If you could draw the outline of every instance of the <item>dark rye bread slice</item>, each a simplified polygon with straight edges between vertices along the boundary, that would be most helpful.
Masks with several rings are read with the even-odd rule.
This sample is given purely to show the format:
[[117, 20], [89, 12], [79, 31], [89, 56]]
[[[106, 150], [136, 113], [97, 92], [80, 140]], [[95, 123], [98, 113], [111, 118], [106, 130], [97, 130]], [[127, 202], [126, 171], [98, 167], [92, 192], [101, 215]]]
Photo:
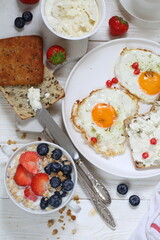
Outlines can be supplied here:
[[39, 36], [19, 36], [17, 37], [13, 37], [4, 39], [0, 39], [0, 86], [11, 85], [19, 85], [38, 84], [42, 82], [43, 80], [44, 69], [43, 62], [43, 41], [41, 37]]
[[[28, 90], [32, 85], [21, 85], [17, 86], [7, 86], [1, 87], [0, 85], [0, 89], [4, 95], [8, 102], [12, 107], [18, 116], [23, 120], [27, 119], [31, 117], [35, 116], [35, 112], [32, 109], [27, 98]], [[60, 99], [64, 97], [64, 91], [60, 84], [59, 83], [55, 78], [52, 72], [46, 67], [44, 69], [44, 79], [42, 83], [37, 85], [34, 85], [34, 88], [39, 88], [40, 90], [41, 103], [47, 108], [49, 107]], [[51, 94], [48, 98], [44, 95], [47, 93]]]
[[[148, 151], [151, 156], [150, 152], [151, 148], [154, 153], [158, 147], [159, 149], [160, 147], [160, 134], [156, 137], [157, 141], [157, 144], [155, 145], [150, 144], [150, 139], [154, 137], [154, 133], [157, 132], [157, 134], [160, 130], [159, 128], [160, 124], [160, 95], [158, 95], [153, 104], [149, 112], [147, 112], [143, 114], [137, 114], [132, 117], [128, 117], [124, 122], [126, 133], [127, 136], [129, 141], [129, 145], [134, 163], [137, 168], [141, 168], [141, 169], [145, 168], [156, 167], [160, 167], [160, 158], [156, 159], [152, 158], [150, 162], [148, 163], [147, 164], [147, 159], [141, 159], [142, 153], [140, 153], [139, 158], [136, 158], [134, 153], [136, 149], [141, 149], [142, 146], [147, 146], [145, 140], [144, 142], [145, 137], [144, 136], [149, 136], [147, 141], [148, 147], [144, 147], [146, 152]], [[140, 118], [142, 123], [143, 120], [143, 126], [142, 124], [138, 124], [137, 128], [133, 131], [130, 126], [132, 123], [136, 123], [138, 118]], [[153, 117], [152, 113], [153, 115], [154, 113], [154, 120], [156, 116], [156, 122], [151, 122], [150, 126], [148, 121], [152, 121]], [[148, 135], [145, 132], [145, 126], [148, 126], [149, 131]], [[130, 139], [133, 139], [136, 143], [137, 144], [132, 144], [133, 141]], [[150, 128], [151, 125], [155, 127], [153, 128], [155, 129]], [[139, 137], [140, 141], [137, 140]], [[145, 133], [145, 135], [141, 134]], [[152, 149], [153, 145], [154, 149]]]

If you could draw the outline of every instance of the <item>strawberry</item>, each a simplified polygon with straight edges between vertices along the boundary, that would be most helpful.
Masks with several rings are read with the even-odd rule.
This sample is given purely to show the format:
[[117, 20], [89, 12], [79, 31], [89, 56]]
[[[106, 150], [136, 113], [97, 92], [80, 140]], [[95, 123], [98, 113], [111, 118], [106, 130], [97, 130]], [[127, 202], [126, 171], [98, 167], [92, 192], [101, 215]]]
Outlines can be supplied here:
[[16, 170], [16, 172], [14, 176], [14, 179], [17, 184], [17, 185], [24, 186], [31, 185], [31, 183], [33, 175], [26, 170], [21, 164], [19, 164]]
[[56, 45], [53, 46], [51, 46], [47, 51], [47, 55], [46, 53], [47, 59], [50, 63], [51, 63], [55, 65], [62, 64], [65, 60], [66, 62], [66, 52], [64, 48], [60, 46]]
[[39, 196], [43, 196], [44, 192], [47, 190], [47, 186], [49, 181], [49, 178], [47, 174], [43, 173], [37, 173], [33, 178], [31, 184], [32, 191], [37, 195]]
[[20, 0], [22, 3], [27, 4], [34, 4], [39, 2], [39, 0]]
[[36, 201], [38, 197], [34, 194], [30, 187], [26, 187], [24, 191], [24, 193], [25, 197], [35, 202]]
[[35, 152], [31, 151], [27, 151], [27, 152], [21, 154], [20, 158], [19, 160], [21, 165], [29, 172], [33, 174], [36, 174], [38, 170], [39, 159], [39, 155]]
[[128, 22], [126, 21], [122, 18], [117, 16], [114, 16], [109, 19], [109, 24], [110, 34], [113, 36], [119, 35], [123, 34], [128, 30], [129, 26]]

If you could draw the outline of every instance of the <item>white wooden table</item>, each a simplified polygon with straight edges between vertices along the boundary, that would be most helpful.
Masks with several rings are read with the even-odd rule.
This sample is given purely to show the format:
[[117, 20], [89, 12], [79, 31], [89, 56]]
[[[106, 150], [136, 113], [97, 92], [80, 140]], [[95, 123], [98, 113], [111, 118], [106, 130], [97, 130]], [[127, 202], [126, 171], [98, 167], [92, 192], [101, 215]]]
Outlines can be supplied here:
[[[3, 177], [6, 157], [0, 150], [0, 240], [20, 240], [24, 239], [37, 240], [55, 239], [68, 240], [127, 240], [147, 210], [152, 191], [159, 180], [159, 177], [139, 180], [125, 179], [108, 174], [97, 169], [87, 162], [88, 166], [98, 179], [99, 179], [105, 184], [111, 195], [112, 199], [112, 203], [109, 208], [114, 216], [117, 225], [117, 229], [113, 231], [107, 227], [95, 211], [86, 194], [82, 186], [78, 185], [75, 193], [80, 197], [80, 205], [82, 209], [75, 221], [68, 222], [68, 216], [65, 214], [65, 230], [62, 229], [63, 224], [58, 221], [60, 214], [51, 215], [42, 217], [30, 215], [17, 208], [9, 199], [4, 188]], [[126, 35], [121, 37], [141, 37], [152, 40], [160, 41], [160, 32], [157, 25], [150, 27], [134, 19], [124, 10], [117, 0], [106, 0], [106, 18], [98, 32], [89, 39], [89, 46], [88, 51], [93, 48], [102, 43], [114, 39], [118, 39], [118, 37], [111, 37], [108, 32], [108, 20], [111, 16], [116, 15], [121, 16], [128, 20], [130, 28]], [[18, 4], [18, 0], [0, 0], [0, 23], [1, 25], [0, 38], [10, 37], [10, 36], [30, 34], [30, 33], [41, 34], [44, 26], [40, 17], [40, 4], [32, 9], [34, 16], [33, 22], [22, 31], [18, 32], [14, 29], [13, 23], [15, 18], [21, 15], [22, 9]], [[0, 144], [7, 144], [8, 140], [16, 141], [16, 144], [11, 145], [12, 149], [24, 144], [38, 139], [38, 137], [43, 138], [42, 134], [29, 133], [24, 139], [22, 133], [17, 131], [15, 123], [15, 115], [13, 111], [0, 93]], [[65, 85], [66, 79], [75, 63], [71, 63], [56, 72], [56, 76], [62, 85]], [[119, 197], [116, 191], [116, 186], [123, 181], [129, 185], [129, 191], [127, 195], [123, 197]], [[134, 209], [129, 206], [128, 199], [131, 194], [136, 194], [140, 196], [141, 202], [139, 206]], [[61, 102], [56, 103], [51, 111], [54, 111], [58, 123], [62, 128], [61, 109]], [[48, 228], [47, 223], [49, 219], [54, 219], [55, 223], [52, 227]], [[51, 232], [55, 229], [58, 229], [58, 233], [53, 236]], [[47, 41], [47, 36], [44, 34], [44, 40]], [[57, 43], [55, 38], [52, 43]], [[25, 5], [23, 9], [28, 9]], [[34, 29], [37, 25], [37, 30]]]

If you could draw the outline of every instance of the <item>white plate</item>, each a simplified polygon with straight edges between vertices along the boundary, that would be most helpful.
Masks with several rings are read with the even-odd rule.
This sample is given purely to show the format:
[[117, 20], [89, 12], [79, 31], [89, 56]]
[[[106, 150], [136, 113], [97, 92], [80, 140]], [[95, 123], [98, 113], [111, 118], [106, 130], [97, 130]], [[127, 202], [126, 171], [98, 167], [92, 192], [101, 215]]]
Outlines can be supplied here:
[[[136, 3], [135, 1], [131, 0], [119, 0], [124, 9], [131, 15], [135, 18], [140, 19], [138, 20], [144, 21], [150, 23], [159, 23], [160, 21], [159, 7], [157, 7], [156, 9], [155, 4], [159, 4], [160, 6], [160, 3], [155, 3], [148, 0], [149, 1], [145, 3], [144, 0], [136, 0], [140, 2]], [[151, 8], [152, 6], [152, 10]]]
[[[106, 159], [102, 155], [98, 154], [91, 148], [86, 143], [80, 132], [76, 131], [70, 119], [71, 111], [74, 102], [79, 99], [80, 100], [88, 96], [91, 91], [105, 87], [105, 81], [114, 77], [114, 64], [120, 53], [124, 47], [133, 48], [142, 48], [147, 49], [159, 54], [159, 44], [154, 42], [143, 39], [131, 38], [125, 38], [111, 41], [101, 45], [97, 47], [84, 56], [73, 69], [70, 74], [66, 83], [65, 92], [65, 97], [62, 102], [62, 111], [64, 123], [67, 131], [72, 141], [76, 147], [85, 158], [97, 167], [107, 172], [118, 176], [130, 178], [143, 178], [155, 176], [160, 174], [160, 169], [153, 169], [137, 170], [134, 165], [130, 154], [129, 147], [124, 154]], [[145, 112], [149, 110], [151, 106], [146, 105], [142, 104], [139, 112]]]

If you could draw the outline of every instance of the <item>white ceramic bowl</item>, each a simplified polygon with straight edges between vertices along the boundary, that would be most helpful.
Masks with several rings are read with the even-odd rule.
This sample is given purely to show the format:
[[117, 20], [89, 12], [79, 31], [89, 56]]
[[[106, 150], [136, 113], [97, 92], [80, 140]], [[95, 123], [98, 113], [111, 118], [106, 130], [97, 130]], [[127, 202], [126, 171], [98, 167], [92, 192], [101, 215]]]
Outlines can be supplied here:
[[45, 16], [44, 13], [44, 9], [46, 0], [42, 0], [41, 3], [41, 12], [42, 18], [45, 24], [50, 31], [59, 37], [64, 38], [62, 39], [73, 40], [79, 40], [84, 39], [89, 37], [95, 33], [97, 32], [101, 25], [104, 20], [106, 11], [106, 7], [105, 2], [104, 0], [96, 0], [99, 10], [99, 19], [96, 25], [92, 31], [85, 34], [79, 37], [69, 37], [65, 35], [63, 35], [57, 32], [52, 28], [51, 27], [47, 21]]
[[[21, 148], [20, 148], [12, 154], [7, 164], [5, 169], [4, 180], [6, 190], [10, 198], [13, 202], [15, 205], [29, 213], [37, 214], [41, 215], [53, 213], [59, 210], [64, 207], [64, 206], [69, 205], [70, 208], [76, 212], [79, 212], [80, 208], [79, 206], [76, 206], [75, 202], [72, 200], [71, 200], [75, 191], [75, 190], [77, 183], [77, 172], [75, 164], [70, 155], [64, 149], [57, 145], [49, 142], [43, 141], [35, 141], [37, 142], [32, 142], [28, 144], [26, 144]], [[7, 177], [7, 171], [12, 162], [19, 153], [24, 150], [28, 147], [33, 145], [37, 145], [41, 143], [46, 143], [53, 148], [57, 148], [62, 150], [63, 153], [72, 164], [73, 169], [72, 172], [72, 181], [74, 182], [74, 186], [73, 188], [64, 199], [64, 200], [60, 206], [54, 209], [48, 210], [50, 211], [40, 210], [34, 210], [30, 208], [26, 207], [21, 203], [18, 203], [14, 197], [12, 195], [9, 189], [8, 190]]]

